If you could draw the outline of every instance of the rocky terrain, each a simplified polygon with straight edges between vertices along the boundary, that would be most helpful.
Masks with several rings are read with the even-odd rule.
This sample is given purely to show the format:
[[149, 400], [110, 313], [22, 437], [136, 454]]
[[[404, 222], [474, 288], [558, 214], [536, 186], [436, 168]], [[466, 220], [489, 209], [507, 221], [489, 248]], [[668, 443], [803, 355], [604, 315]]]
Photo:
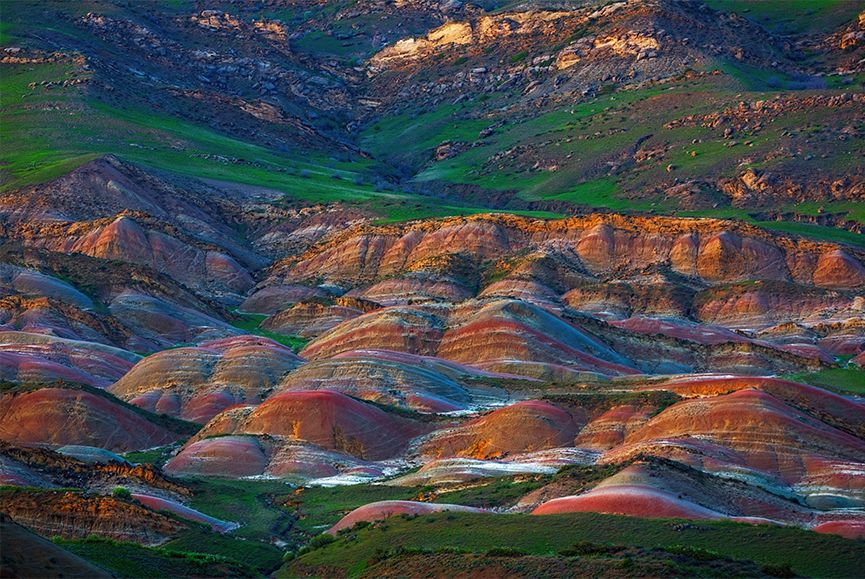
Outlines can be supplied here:
[[857, 576], [865, 564], [865, 151], [865, 13], [857, 2], [753, 2], [742, 0], [433, 1], [183, 0], [162, 2], [15, 0], [3, 5], [0, 24], [0, 453], [0, 576], [662, 576]]

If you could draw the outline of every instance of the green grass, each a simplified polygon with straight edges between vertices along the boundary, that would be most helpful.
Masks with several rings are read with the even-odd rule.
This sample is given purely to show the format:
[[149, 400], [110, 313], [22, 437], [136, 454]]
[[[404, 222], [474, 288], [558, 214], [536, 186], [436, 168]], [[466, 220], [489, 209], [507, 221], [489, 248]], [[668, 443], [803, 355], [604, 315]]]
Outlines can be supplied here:
[[[186, 175], [271, 188], [284, 193], [286, 201], [312, 203], [342, 202], [370, 210], [387, 222], [440, 216], [474, 214], [489, 211], [484, 207], [471, 207], [401, 192], [377, 190], [370, 182], [371, 162], [361, 159], [340, 161], [318, 154], [283, 154], [218, 133], [208, 128], [152, 111], [124, 109], [109, 106], [89, 98], [79, 86], [29, 89], [29, 83], [44, 81], [59, 82], [87, 76], [69, 61], [35, 66], [4, 66], [0, 86], [4, 135], [0, 161], [0, 193], [56, 178], [100, 155], [109, 153], [142, 165]], [[556, 214], [536, 212], [537, 217], [558, 217]]]
[[846, 0], [705, 0], [706, 4], [717, 10], [725, 12], [734, 12], [751, 20], [771, 31], [786, 34], [828, 32], [851, 20], [862, 8], [858, 2]]
[[235, 312], [239, 318], [232, 322], [234, 326], [249, 333], [271, 339], [291, 349], [296, 352], [300, 351], [309, 341], [309, 338], [292, 335], [286, 335], [270, 331], [260, 328], [260, 324], [267, 319], [268, 315]]
[[865, 369], [850, 365], [844, 368], [824, 368], [816, 372], [791, 374], [784, 377], [788, 379], [813, 385], [841, 394], [865, 396]]
[[417, 496], [419, 489], [381, 485], [349, 485], [329, 488], [321, 487], [311, 487], [305, 488], [292, 498], [295, 507], [298, 511], [299, 519], [296, 524], [297, 528], [305, 533], [314, 535], [322, 532], [334, 524], [345, 514], [354, 509], [369, 503], [384, 500], [409, 500]]
[[13, 42], [14, 35], [11, 34], [12, 27], [10, 23], [6, 22], [0, 22], [0, 46], [10, 46]]
[[156, 578], [189, 576], [202, 577], [223, 577], [227, 576], [246, 577], [260, 576], [249, 567], [239, 562], [215, 555], [178, 551], [167, 548], [144, 547], [134, 543], [121, 542], [99, 538], [88, 538], [80, 540], [61, 540], [55, 541], [62, 547], [120, 577], [141, 578]]
[[266, 576], [277, 569], [283, 560], [283, 551], [272, 545], [263, 541], [240, 537], [234, 533], [220, 534], [201, 527], [193, 527], [183, 533], [178, 537], [166, 543], [163, 547], [170, 550], [208, 554], [226, 558], [237, 562]]
[[281, 537], [286, 534], [291, 525], [289, 513], [280, 506], [285, 499], [292, 491], [292, 487], [283, 481], [263, 480], [229, 480], [207, 478], [209, 479], [187, 479], [183, 482], [195, 492], [188, 505], [218, 519], [237, 522], [242, 526], [232, 533], [246, 539], [258, 541], [265, 540], [272, 536]]
[[[704, 522], [668, 520], [652, 520], [591, 513], [540, 516], [505, 514], [440, 513], [411, 519], [394, 517], [382, 523], [340, 537], [334, 542], [301, 556], [297, 562], [303, 565], [345, 570], [354, 575], [361, 573], [376, 551], [397, 548], [422, 548], [430, 550], [455, 549], [484, 553], [494, 548], [510, 548], [537, 555], [552, 555], [577, 543], [588, 542], [655, 548], [671, 547], [702, 549], [737, 559], [751, 560], [763, 565], [790, 565], [799, 574], [824, 577], [849, 577], [858, 575], [865, 555], [865, 542], [848, 540], [829, 535], [821, 535], [793, 527], [741, 524], [729, 522]], [[291, 576], [291, 568], [290, 564], [281, 570], [279, 576]]]
[[176, 447], [172, 445], [145, 450], [129, 452], [122, 455], [127, 461], [136, 464], [152, 464], [156, 466], [162, 466], [170, 458], [171, 454]]
[[865, 247], [865, 238], [862, 234], [838, 228], [805, 223], [776, 221], [753, 221], [753, 223], [763, 228], [789, 234], [793, 234], [812, 239], [823, 241], [847, 244], [861, 247]]

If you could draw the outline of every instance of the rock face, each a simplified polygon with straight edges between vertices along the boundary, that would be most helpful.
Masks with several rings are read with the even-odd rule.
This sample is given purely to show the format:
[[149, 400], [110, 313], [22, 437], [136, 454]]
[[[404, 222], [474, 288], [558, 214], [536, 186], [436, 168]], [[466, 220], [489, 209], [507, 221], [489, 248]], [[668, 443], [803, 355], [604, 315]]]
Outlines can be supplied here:
[[410, 439], [423, 431], [423, 426], [408, 420], [393, 416], [373, 406], [333, 391], [304, 391], [300, 392], [284, 392], [271, 397], [257, 407], [227, 411], [211, 420], [193, 440], [200, 440], [206, 437], [225, 434], [243, 434], [284, 436], [292, 440], [303, 441], [331, 450], [342, 452], [364, 459], [378, 460], [391, 457], [403, 450]]
[[500, 458], [511, 454], [528, 452], [563, 446], [572, 446], [574, 438], [579, 429], [573, 416], [560, 408], [541, 401], [525, 401], [504, 408], [455, 428], [438, 431], [422, 443], [419, 450], [421, 454], [432, 457], [462, 457], [483, 459]]
[[154, 343], [159, 348], [173, 347], [179, 344], [195, 343], [239, 335], [241, 331], [227, 323], [205, 312], [134, 290], [126, 290], [114, 297], [109, 304], [111, 314], [122, 321], [134, 334], [127, 346], [134, 349], [139, 343], [144, 345], [151, 351]]
[[506, 398], [506, 394], [500, 389], [470, 384], [471, 379], [495, 376], [468, 366], [463, 366], [446, 360], [391, 351], [371, 350], [342, 352], [331, 358], [305, 364], [285, 377], [279, 385], [280, 391], [310, 390], [329, 390], [338, 391], [354, 397], [383, 404], [425, 412], [443, 412], [468, 409], [474, 403]]
[[361, 349], [389, 349], [421, 355], [434, 355], [443, 334], [443, 323], [438, 316], [415, 308], [393, 307], [374, 311], [340, 324], [307, 345], [299, 355], [310, 360], [332, 357], [343, 352]]
[[[344, 233], [330, 243], [320, 245], [290, 263], [277, 264], [274, 270], [282, 279], [300, 281], [318, 277], [334, 283], [352, 283], [390, 276], [444, 254], [464, 253], [480, 260], [497, 259], [547, 243], [555, 242], [570, 248], [592, 274], [635, 272], [651, 266], [668, 264], [676, 273], [699, 276], [706, 283], [734, 282], [745, 279], [787, 280], [827, 287], [856, 289], [861, 285], [857, 276], [863, 260], [828, 244], [796, 243], [773, 237], [757, 229], [716, 220], [699, 220], [592, 215], [551, 222], [534, 221], [526, 218], [487, 215], [431, 221], [400, 226], [370, 227]], [[834, 280], [825, 276], [833, 267], [840, 269]]]
[[673, 494], [646, 487], [621, 485], [623, 486], [609, 486], [591, 491], [580, 496], [564, 497], [554, 499], [541, 505], [531, 513], [535, 515], [544, 515], [574, 512], [598, 512], [648, 518], [719, 519], [721, 515], [692, 502], [679, 499]]
[[602, 460], [615, 461], [638, 452], [657, 452], [666, 456], [676, 456], [688, 463], [694, 461], [710, 469], [751, 469], [768, 474], [788, 483], [796, 483], [809, 473], [808, 461], [814, 458], [841, 460], [860, 460], [865, 446], [861, 439], [824, 423], [780, 401], [769, 393], [743, 388], [730, 394], [681, 402], [664, 411], [627, 437], [624, 445], [607, 453]]
[[341, 323], [359, 316], [363, 313], [360, 309], [335, 304], [328, 305], [317, 302], [300, 302], [289, 308], [267, 318], [260, 326], [264, 329], [286, 335], [298, 335], [303, 337], [314, 338], [330, 330]]
[[102, 259], [128, 262], [148, 266], [158, 271], [162, 271], [186, 285], [216, 294], [223, 293], [243, 294], [254, 285], [252, 279], [246, 270], [233, 258], [223, 252], [203, 250], [157, 230], [143, 228], [133, 217], [123, 215], [108, 223], [98, 221], [87, 224], [72, 224], [67, 230], [51, 234], [37, 234], [38, 241], [33, 244], [43, 249], [65, 253], [78, 253]]
[[578, 371], [595, 372], [609, 375], [635, 373], [627, 360], [593, 337], [536, 306], [516, 301], [501, 301], [478, 307], [464, 306], [462, 317], [458, 311], [451, 319], [452, 326], [444, 335], [437, 353], [442, 357], [498, 371], [520, 372], [514, 370], [522, 363], [556, 366]]
[[152, 412], [178, 417], [195, 422], [205, 423], [230, 405], [260, 403], [273, 389], [283, 376], [303, 362], [289, 349], [265, 338], [242, 336], [204, 343], [194, 348], [182, 348], [161, 352], [145, 358], [110, 388], [110, 392], [121, 399]]
[[287, 436], [269, 435], [228, 435], [202, 439], [189, 443], [171, 460], [165, 465], [166, 472], [176, 476], [204, 476], [228, 478], [240, 478], [254, 476], [285, 479], [301, 484], [357, 484], [378, 479], [386, 474], [386, 469], [379, 464], [360, 459], [344, 452], [329, 450], [316, 445]]
[[110, 497], [89, 497], [71, 492], [17, 490], [5, 493], [0, 498], [0, 509], [15, 522], [32, 529], [44, 536], [61, 536], [65, 538], [82, 538], [93, 535], [150, 545], [162, 543], [173, 535], [184, 529], [184, 525], [167, 516], [151, 511], [141, 506]]
[[0, 332], [0, 377], [6, 381], [43, 384], [59, 381], [64, 381], [104, 388], [122, 376], [141, 358], [127, 351], [96, 343], [21, 332]]
[[110, 396], [83, 390], [46, 387], [36, 390], [18, 389], [4, 390], [0, 396], [0, 439], [14, 443], [65, 446], [72, 444], [98, 447], [121, 452], [151, 448], [178, 440], [179, 435], [150, 421], [133, 410], [122, 405]]

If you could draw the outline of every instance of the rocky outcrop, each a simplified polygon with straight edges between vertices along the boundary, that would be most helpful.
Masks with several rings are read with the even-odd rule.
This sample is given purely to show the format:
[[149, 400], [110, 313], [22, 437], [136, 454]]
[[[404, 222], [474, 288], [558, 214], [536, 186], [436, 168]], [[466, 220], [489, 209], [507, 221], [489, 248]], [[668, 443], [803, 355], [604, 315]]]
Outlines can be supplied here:
[[0, 379], [10, 382], [45, 384], [62, 381], [104, 388], [125, 374], [141, 357], [130, 352], [98, 343], [60, 338], [48, 335], [6, 331], [0, 333]]
[[326, 449], [338, 451], [363, 459], [379, 460], [392, 457], [405, 448], [410, 439], [424, 431], [426, 427], [416, 422], [392, 415], [372, 405], [358, 401], [340, 393], [329, 391], [288, 391], [271, 397], [257, 407], [247, 407], [223, 412], [208, 423], [192, 441], [201, 440], [207, 437], [226, 434], [276, 435], [299, 441], [304, 441]]
[[146, 449], [176, 441], [181, 436], [163, 426], [157, 424], [106, 394], [80, 389], [49, 387], [32, 390], [7, 386], [0, 394], [0, 440], [18, 444], [52, 445], [61, 446], [73, 444], [98, 447], [116, 451], [126, 451]]
[[395, 306], [374, 311], [341, 323], [308, 344], [300, 353], [303, 358], [314, 360], [332, 357], [343, 352], [361, 349], [388, 349], [421, 355], [434, 355], [442, 338], [444, 327], [442, 320], [436, 315], [417, 308], [401, 307]]
[[529, 452], [563, 446], [571, 446], [579, 429], [578, 423], [570, 413], [548, 403], [537, 401], [525, 401], [504, 408], [454, 428], [438, 431], [422, 443], [419, 450], [422, 455], [436, 458], [447, 457], [462, 457], [484, 459], [501, 458], [510, 454]]
[[852, 289], [859, 287], [856, 266], [862, 267], [862, 257], [845, 248], [840, 254], [837, 246], [772, 235], [753, 227], [717, 220], [627, 217], [614, 215], [596, 215], [546, 222], [516, 217], [488, 215], [411, 223], [407, 225], [349, 230], [318, 245], [298, 258], [276, 264], [270, 273], [274, 278], [299, 282], [320, 279], [343, 285], [368, 283], [399, 274], [419, 263], [447, 254], [463, 253], [478, 261], [512, 259], [517, 254], [529, 254], [525, 259], [535, 260], [530, 251], [553, 241], [572, 252], [592, 274], [604, 278], [640, 273], [653, 266], [667, 266], [677, 274], [697, 277], [707, 284], [726, 283], [744, 280], [792, 280], [798, 283]]
[[249, 404], [261, 402], [274, 388], [283, 376], [303, 362], [289, 349], [265, 338], [242, 336], [222, 340], [206, 342], [195, 348], [179, 348], [158, 353], [143, 359], [109, 389], [112, 394], [137, 406], [153, 412], [202, 423], [206, 422], [223, 410], [237, 404]]
[[308, 363], [287, 375], [279, 384], [279, 391], [320, 390], [338, 391], [353, 397], [376, 402], [381, 404], [424, 412], [444, 412], [468, 409], [479, 402], [503, 399], [508, 395], [501, 389], [476, 384], [478, 378], [496, 376], [442, 359], [392, 351], [372, 350], [342, 352], [331, 358]]
[[70, 539], [84, 538], [92, 535], [150, 545], [160, 544], [183, 530], [186, 526], [171, 518], [133, 503], [106, 496], [91, 496], [69, 491], [40, 491], [18, 490], [0, 494], [0, 510], [16, 522], [45, 536], [59, 536]]

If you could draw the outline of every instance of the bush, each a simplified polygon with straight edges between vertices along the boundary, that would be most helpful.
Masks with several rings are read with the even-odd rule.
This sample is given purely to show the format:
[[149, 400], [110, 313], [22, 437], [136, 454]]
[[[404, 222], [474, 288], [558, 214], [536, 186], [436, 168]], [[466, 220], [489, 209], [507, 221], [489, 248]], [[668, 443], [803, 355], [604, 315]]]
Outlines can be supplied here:
[[112, 489], [112, 497], [123, 500], [131, 500], [132, 496], [130, 491], [123, 487], [119, 486]]
[[528, 51], [523, 50], [513, 55], [510, 59], [511, 64], [515, 64], [520, 62], [526, 59], [528, 55]]
[[673, 545], [665, 548], [666, 551], [673, 554], [686, 556], [698, 561], [711, 561], [721, 559], [721, 555], [715, 552], [703, 548], [677, 545]]
[[789, 563], [776, 565], [768, 564], [763, 566], [762, 571], [767, 575], [786, 579], [796, 577], [796, 574]]
[[526, 552], [518, 549], [507, 547], [496, 547], [491, 549], [486, 552], [486, 556], [495, 557], [522, 557], [527, 555]]
[[332, 543], [336, 540], [334, 536], [326, 533], [323, 533], [313, 538], [309, 543], [308, 546], [311, 550], [314, 550], [320, 548]]
[[573, 547], [561, 550], [557, 553], [561, 556], [567, 557], [578, 556], [582, 556], [605, 555], [620, 549], [616, 547], [588, 542], [581, 542], [574, 545]]

